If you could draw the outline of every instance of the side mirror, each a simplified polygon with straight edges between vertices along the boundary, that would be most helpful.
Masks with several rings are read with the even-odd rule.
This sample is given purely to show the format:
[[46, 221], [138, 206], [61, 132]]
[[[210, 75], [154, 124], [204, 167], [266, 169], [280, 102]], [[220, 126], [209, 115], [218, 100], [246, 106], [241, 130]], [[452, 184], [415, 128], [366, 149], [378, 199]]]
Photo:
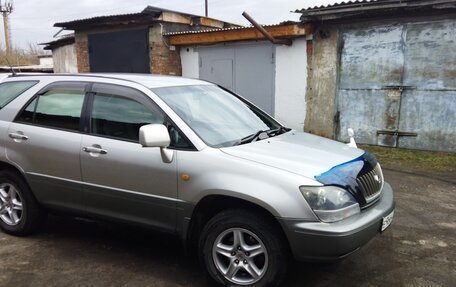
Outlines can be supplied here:
[[170, 145], [170, 137], [167, 129], [164, 125], [160, 124], [149, 124], [140, 127], [139, 134], [139, 143], [144, 147], [156, 147], [165, 148]]
[[163, 162], [167, 163], [171, 163], [173, 161], [174, 151], [167, 148], [171, 142], [168, 130], [164, 125], [160, 124], [148, 124], [140, 127], [139, 134], [139, 143], [144, 147], [159, 147], [161, 155]]

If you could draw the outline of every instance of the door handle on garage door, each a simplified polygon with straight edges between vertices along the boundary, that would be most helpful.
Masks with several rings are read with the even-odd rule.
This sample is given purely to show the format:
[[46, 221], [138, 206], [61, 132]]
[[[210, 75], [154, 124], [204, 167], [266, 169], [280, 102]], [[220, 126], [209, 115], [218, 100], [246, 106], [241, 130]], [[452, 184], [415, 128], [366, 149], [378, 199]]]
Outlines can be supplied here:
[[28, 140], [28, 136], [25, 135], [20, 133], [9, 133], [9, 137], [13, 139], [22, 140]]
[[104, 154], [107, 154], [107, 150], [101, 148], [95, 147], [84, 147], [81, 149], [85, 152], [92, 153]]

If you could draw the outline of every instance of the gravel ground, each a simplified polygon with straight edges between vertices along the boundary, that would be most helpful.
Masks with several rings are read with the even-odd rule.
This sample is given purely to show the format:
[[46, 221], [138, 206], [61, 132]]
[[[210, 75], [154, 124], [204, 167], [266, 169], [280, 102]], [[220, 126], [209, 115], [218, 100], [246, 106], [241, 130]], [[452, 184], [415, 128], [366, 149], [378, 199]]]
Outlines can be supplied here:
[[[120, 225], [96, 222], [66, 217], [51, 216], [41, 232], [31, 237], [21, 238], [13, 237], [0, 232], [0, 286], [174, 286], [214, 286], [213, 282], [207, 277], [195, 258], [183, 257], [179, 242], [175, 238], [145, 230], [137, 229]], [[341, 262], [326, 265], [298, 263], [294, 265], [284, 286], [456, 286], [456, 174], [430, 178], [420, 175], [385, 170], [385, 178], [394, 187], [397, 206], [392, 226], [384, 233], [376, 237], [359, 251]]]

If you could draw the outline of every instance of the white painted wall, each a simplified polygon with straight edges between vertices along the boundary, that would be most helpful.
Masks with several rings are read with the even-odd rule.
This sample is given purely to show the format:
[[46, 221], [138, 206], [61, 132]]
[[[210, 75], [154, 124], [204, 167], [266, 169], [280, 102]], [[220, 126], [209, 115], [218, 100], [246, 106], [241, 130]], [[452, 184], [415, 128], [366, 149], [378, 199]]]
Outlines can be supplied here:
[[281, 123], [298, 131], [303, 131], [306, 112], [306, 103], [305, 99], [307, 79], [307, 47], [305, 38], [299, 38], [294, 40], [291, 46], [280, 45], [276, 46], [276, 68], [275, 91], [275, 118]]
[[43, 56], [39, 57], [39, 65], [44, 66], [51, 66], [52, 68], [53, 64], [53, 59], [52, 55], [48, 55], [50, 56]]
[[62, 46], [57, 48], [52, 51], [54, 66], [54, 73], [78, 73], [77, 65], [77, 61], [75, 48], [74, 44]]
[[181, 47], [180, 54], [181, 58], [182, 72], [182, 76], [184, 77], [195, 78], [199, 78], [199, 54], [197, 50], [196, 50], [192, 47]]

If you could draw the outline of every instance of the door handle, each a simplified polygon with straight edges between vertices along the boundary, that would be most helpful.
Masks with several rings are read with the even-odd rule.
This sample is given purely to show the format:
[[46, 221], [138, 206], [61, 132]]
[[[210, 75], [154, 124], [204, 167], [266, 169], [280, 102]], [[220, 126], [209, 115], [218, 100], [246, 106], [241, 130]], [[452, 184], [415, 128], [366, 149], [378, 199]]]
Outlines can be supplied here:
[[81, 149], [85, 152], [92, 153], [104, 154], [102, 155], [107, 154], [107, 150], [101, 148], [93, 147], [84, 147]]
[[24, 140], [28, 140], [28, 136], [25, 135], [20, 133], [9, 133], [9, 137], [13, 139]]

